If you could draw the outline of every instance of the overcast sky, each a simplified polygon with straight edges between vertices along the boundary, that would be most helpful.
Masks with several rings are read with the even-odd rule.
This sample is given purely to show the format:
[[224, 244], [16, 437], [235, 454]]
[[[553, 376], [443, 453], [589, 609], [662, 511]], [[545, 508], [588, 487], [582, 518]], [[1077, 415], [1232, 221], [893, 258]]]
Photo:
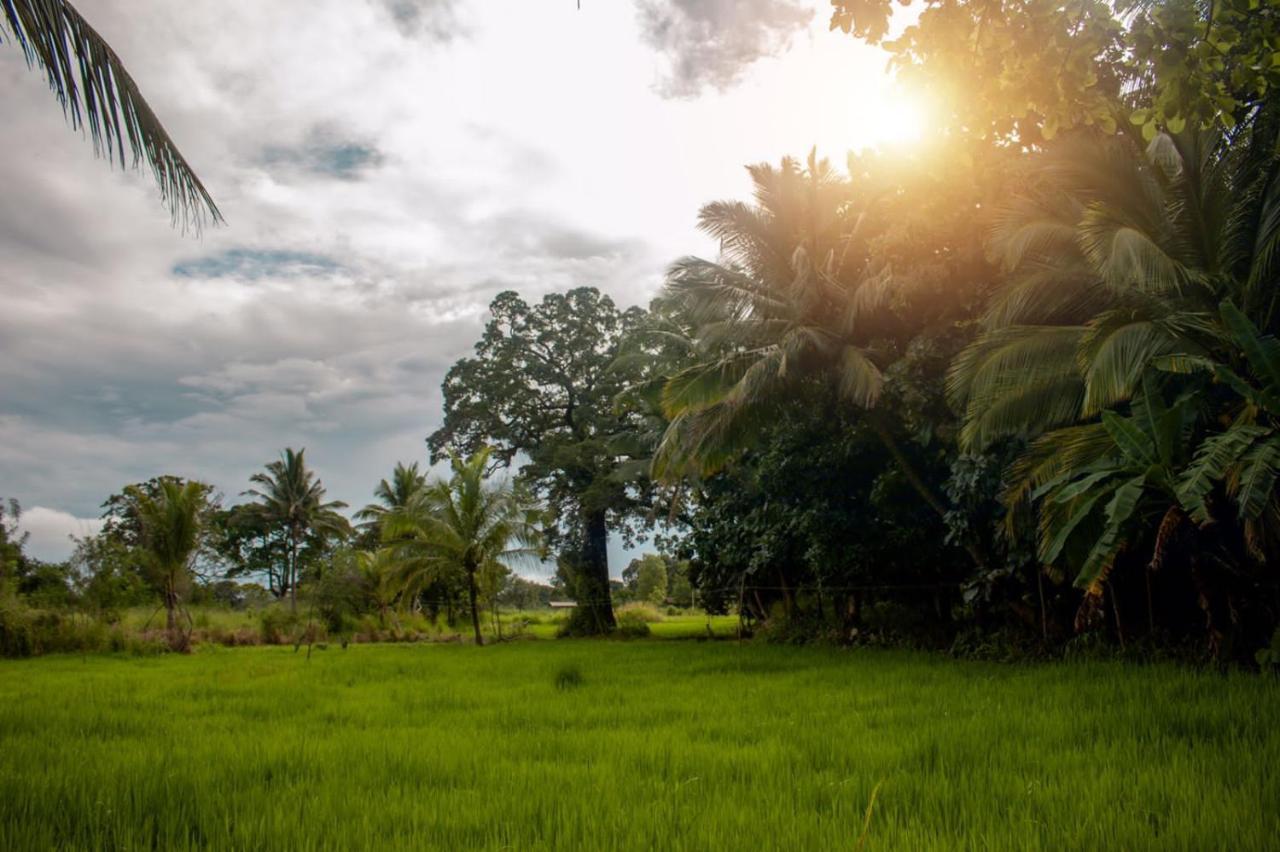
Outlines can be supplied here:
[[903, 131], [881, 53], [826, 30], [826, 0], [581, 0], [439, 0], [76, 0], [81, 13], [111, 42], [222, 209], [228, 224], [194, 239], [171, 228], [148, 174], [107, 169], [84, 138], [69, 130], [39, 74], [29, 71], [12, 45], [0, 44], [0, 81], [5, 107], [0, 186], [0, 495], [21, 500], [33, 556], [56, 560], [69, 554], [68, 534], [90, 532], [103, 498], [126, 484], [165, 472], [210, 481], [231, 498], [285, 446], [302, 447], [335, 499], [360, 507], [397, 460], [425, 459], [424, 437], [440, 423], [442, 374], [478, 337], [490, 298], [504, 288], [532, 298], [574, 286], [597, 285], [623, 305], [647, 303], [671, 259], [713, 249], [693, 228], [699, 204], [749, 192], [743, 165], [818, 148], [839, 161], [850, 147], [895, 143]]

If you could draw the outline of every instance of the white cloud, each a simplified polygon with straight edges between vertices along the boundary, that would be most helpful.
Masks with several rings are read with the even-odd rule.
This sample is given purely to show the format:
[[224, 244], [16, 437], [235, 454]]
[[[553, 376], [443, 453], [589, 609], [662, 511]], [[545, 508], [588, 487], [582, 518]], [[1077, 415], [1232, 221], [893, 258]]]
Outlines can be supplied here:
[[813, 4], [794, 0], [638, 0], [638, 11], [643, 38], [665, 58], [665, 67], [657, 88], [666, 97], [695, 97], [707, 89], [725, 90], [738, 82], [755, 61], [785, 52], [794, 36], [806, 29], [814, 18]]
[[47, 561], [59, 561], [65, 559], [72, 548], [71, 537], [82, 537], [95, 534], [101, 529], [103, 522], [97, 518], [80, 518], [66, 512], [41, 506], [23, 508], [19, 529], [29, 535], [24, 551], [30, 556]]
[[[440, 423], [439, 380], [480, 334], [488, 301], [503, 288], [528, 296], [596, 284], [624, 305], [647, 302], [670, 259], [713, 247], [692, 229], [699, 203], [747, 191], [742, 164], [804, 151], [815, 141], [831, 151], [872, 138], [839, 107], [884, 88], [878, 55], [758, 6], [725, 19], [729, 4], [668, 3], [700, 21], [709, 7], [728, 47], [716, 54], [715, 86], [736, 78], [737, 88], [691, 100], [665, 100], [652, 87], [663, 67], [641, 25], [656, 3], [461, 3], [387, 0], [288, 0], [230, 5], [219, 0], [79, 0], [78, 9], [110, 40], [222, 208], [229, 224], [194, 240], [173, 230], [146, 172], [110, 170], [65, 123], [43, 80], [8, 42], [0, 46], [0, 87], [6, 100], [2, 136], [15, 154], [0, 161], [0, 462], [4, 495], [72, 517], [91, 517], [108, 493], [163, 472], [202, 478], [232, 496], [285, 446], [304, 447], [334, 497], [359, 506], [396, 461], [425, 458], [423, 438]], [[794, 96], [820, 77], [831, 97], [813, 105]], [[688, 40], [669, 34], [658, 46], [664, 58], [686, 49]], [[755, 24], [796, 37], [781, 57], [779, 36], [747, 32]]]

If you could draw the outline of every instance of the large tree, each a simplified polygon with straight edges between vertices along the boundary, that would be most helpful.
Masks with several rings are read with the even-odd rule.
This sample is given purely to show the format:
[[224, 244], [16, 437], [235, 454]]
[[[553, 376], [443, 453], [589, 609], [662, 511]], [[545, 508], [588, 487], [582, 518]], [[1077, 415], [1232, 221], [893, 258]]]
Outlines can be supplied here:
[[282, 589], [287, 589], [291, 609], [296, 610], [302, 551], [309, 540], [342, 539], [350, 533], [350, 524], [337, 510], [347, 507], [342, 501], [325, 501], [325, 490], [320, 480], [304, 461], [305, 449], [295, 451], [288, 447], [278, 460], [268, 464], [265, 471], [253, 475], [250, 481], [259, 487], [246, 490], [245, 494], [257, 498], [249, 511], [255, 512], [268, 528], [279, 530], [285, 541], [285, 559], [281, 575]]
[[900, 77], [933, 96], [935, 113], [948, 132], [1033, 145], [1053, 138], [1059, 131], [1088, 125], [1112, 133], [1130, 123], [1141, 127], [1148, 140], [1164, 127], [1173, 131], [1217, 124], [1229, 128], [1254, 112], [1280, 82], [1280, 67], [1273, 55], [1280, 38], [1280, 6], [1266, 0], [950, 0], [926, 0], [907, 13], [914, 19], [890, 39], [893, 0], [833, 0], [831, 26], [886, 48]]
[[510, 570], [509, 561], [522, 556], [535, 556], [540, 539], [538, 508], [519, 488], [508, 482], [490, 483], [485, 477], [491, 450], [483, 448], [466, 459], [450, 452], [451, 478], [437, 480], [414, 492], [406, 504], [383, 515], [383, 533], [392, 552], [404, 566], [404, 577], [411, 586], [419, 586], [452, 576], [464, 578], [476, 645], [483, 645], [478, 604], [482, 585], [494, 596], [501, 587], [501, 580]]
[[145, 158], [175, 222], [198, 229], [207, 221], [217, 223], [223, 219], [214, 201], [162, 125], [115, 51], [67, 0], [0, 0], [0, 32], [6, 32], [21, 50], [28, 64], [44, 70], [50, 87], [73, 128], [87, 127], [96, 152], [123, 167], [130, 161], [126, 159], [126, 140], [134, 168]]
[[462, 359], [451, 368], [444, 381], [445, 421], [428, 439], [434, 459], [442, 458], [449, 446], [473, 453], [486, 444], [493, 447], [492, 461], [505, 466], [521, 460], [521, 475], [555, 514], [550, 543], [561, 551], [562, 564], [569, 565], [579, 605], [574, 620], [581, 632], [608, 632], [615, 624], [609, 585], [608, 540], [611, 530], [629, 536], [643, 489], [622, 470], [627, 459], [615, 440], [634, 429], [639, 414], [615, 406], [615, 397], [632, 382], [634, 368], [615, 363], [628, 335], [642, 320], [645, 312], [637, 307], [622, 311], [594, 287], [553, 294], [532, 306], [513, 292], [500, 293], [491, 304], [492, 316], [472, 357]]

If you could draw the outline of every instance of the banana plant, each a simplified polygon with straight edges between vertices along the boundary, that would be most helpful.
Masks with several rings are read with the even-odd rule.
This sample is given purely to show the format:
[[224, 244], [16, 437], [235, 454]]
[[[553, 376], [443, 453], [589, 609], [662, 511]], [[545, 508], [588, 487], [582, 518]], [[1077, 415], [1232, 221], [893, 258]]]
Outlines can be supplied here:
[[1266, 563], [1266, 553], [1276, 553], [1275, 546], [1280, 540], [1280, 502], [1277, 498], [1277, 477], [1280, 472], [1280, 343], [1273, 335], [1265, 335], [1230, 299], [1221, 305], [1219, 311], [1234, 363], [1217, 362], [1206, 359], [1161, 359], [1154, 365], [1171, 372], [1210, 372], [1217, 385], [1230, 391], [1231, 401], [1219, 415], [1226, 428], [1203, 439], [1178, 481], [1178, 498], [1191, 519], [1202, 526], [1212, 524], [1232, 513], [1239, 524], [1247, 551], [1260, 563]]
[[1100, 422], [1086, 427], [1057, 430], [1037, 440], [1015, 473], [1007, 499], [1016, 500], [1026, 493], [1039, 502], [1038, 557], [1045, 566], [1075, 568], [1075, 584], [1097, 598], [1120, 553], [1134, 547], [1144, 532], [1155, 527], [1161, 517], [1180, 506], [1180, 473], [1187, 460], [1187, 439], [1198, 417], [1194, 394], [1185, 394], [1167, 405], [1157, 381], [1148, 375], [1127, 416], [1111, 411], [1103, 412]]

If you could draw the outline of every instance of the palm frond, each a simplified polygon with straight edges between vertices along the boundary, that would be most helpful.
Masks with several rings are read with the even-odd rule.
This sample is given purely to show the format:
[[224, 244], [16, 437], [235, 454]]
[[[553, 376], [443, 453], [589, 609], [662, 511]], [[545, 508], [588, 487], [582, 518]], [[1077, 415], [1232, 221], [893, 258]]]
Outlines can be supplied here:
[[1143, 374], [1152, 358], [1172, 352], [1178, 347], [1178, 341], [1170, 336], [1161, 324], [1128, 311], [1103, 313], [1090, 322], [1088, 331], [1081, 337], [1079, 358], [1085, 373], [1085, 395], [1081, 416], [1091, 416], [1131, 397], [1137, 388]]
[[126, 140], [135, 168], [145, 157], [175, 224], [199, 231], [207, 221], [216, 224], [224, 220], [215, 203], [143, 96], [141, 91], [113, 49], [67, 0], [0, 0], [6, 26], [29, 64], [44, 70], [49, 84], [73, 128], [87, 128], [97, 154], [126, 167]]

